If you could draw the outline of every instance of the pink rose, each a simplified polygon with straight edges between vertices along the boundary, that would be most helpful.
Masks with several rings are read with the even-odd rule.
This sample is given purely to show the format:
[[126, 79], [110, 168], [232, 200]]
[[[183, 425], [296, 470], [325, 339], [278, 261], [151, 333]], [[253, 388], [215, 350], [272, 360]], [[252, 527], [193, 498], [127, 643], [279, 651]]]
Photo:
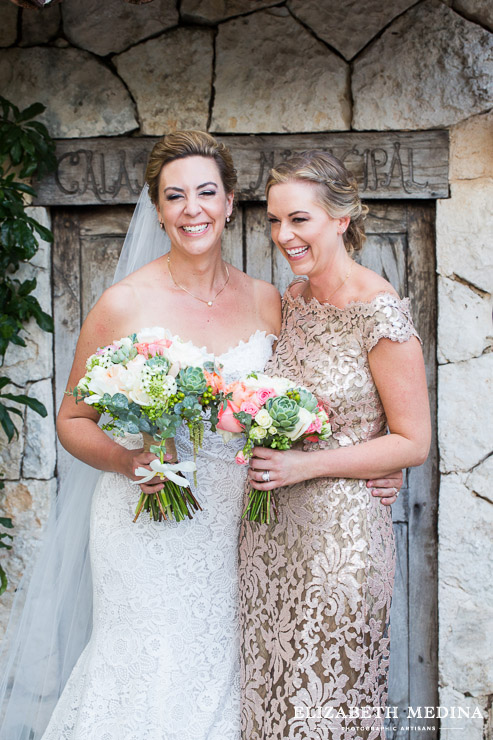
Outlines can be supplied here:
[[254, 418], [258, 412], [260, 408], [250, 401], [246, 401], [241, 404], [240, 409], [242, 411], [250, 415]]
[[318, 436], [314, 435], [304, 437], [305, 441], [312, 442], [318, 442], [319, 440]]
[[240, 465], [244, 465], [248, 464], [248, 462], [247, 457], [246, 459], [242, 450], [240, 450], [237, 454], [235, 458], [236, 463]]
[[276, 393], [274, 389], [270, 388], [264, 388], [257, 390], [256, 394], [259, 405], [263, 406], [269, 398], [276, 397]]
[[233, 415], [239, 411], [238, 407], [229, 400], [227, 406], [223, 411], [223, 405], [219, 410], [218, 415], [219, 421], [216, 428], [233, 433], [241, 433], [244, 429]]
[[318, 417], [317, 416], [314, 420], [306, 430], [306, 434], [311, 434], [320, 432], [322, 428], [322, 420]]

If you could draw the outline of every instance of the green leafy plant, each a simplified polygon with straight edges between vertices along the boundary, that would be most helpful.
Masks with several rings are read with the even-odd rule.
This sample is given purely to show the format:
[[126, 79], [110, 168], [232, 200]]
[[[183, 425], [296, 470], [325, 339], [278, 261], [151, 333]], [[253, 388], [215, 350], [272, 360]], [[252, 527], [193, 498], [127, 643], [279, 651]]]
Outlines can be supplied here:
[[[7, 532], [0, 531], [0, 549], [5, 549], [10, 550], [13, 546], [5, 542], [5, 540], [13, 540], [12, 536]], [[0, 564], [0, 595], [6, 590], [8, 583], [6, 574], [2, 566]], [[0, 525], [5, 528], [11, 529], [13, 527], [12, 520], [6, 517], [0, 517]]]
[[[40, 178], [56, 167], [55, 146], [45, 126], [39, 122], [32, 120], [46, 109], [42, 104], [36, 103], [23, 110], [0, 96], [0, 367], [4, 364], [5, 354], [10, 343], [20, 346], [27, 346], [20, 332], [32, 316], [42, 329], [49, 332], [53, 332], [53, 322], [51, 317], [43, 311], [37, 299], [31, 295], [36, 286], [36, 278], [20, 280], [15, 276], [21, 264], [29, 262], [38, 250], [37, 236], [52, 243], [53, 234], [26, 212], [27, 196], [36, 196], [34, 189], [23, 180], [33, 177]], [[48, 415], [43, 403], [22, 393], [5, 392], [6, 386], [12, 383], [10, 377], [2, 376], [0, 380], [0, 424], [10, 443], [18, 433], [11, 415], [23, 416], [18, 406], [28, 406], [43, 417]], [[12, 535], [2, 529], [0, 533], [0, 549], [11, 550]], [[0, 596], [7, 587], [7, 575], [0, 564]], [[12, 520], [7, 517], [0, 517], [0, 528], [9, 529], [13, 528]], [[4, 488], [4, 483], [0, 480], [0, 490]]]
[[[33, 177], [40, 178], [56, 167], [55, 146], [45, 126], [39, 122], [32, 120], [46, 109], [42, 104], [36, 103], [23, 110], [0, 96], [0, 366], [4, 363], [5, 354], [10, 343], [25, 347], [26, 343], [20, 332], [31, 317], [42, 329], [49, 332], [53, 332], [53, 320], [42, 308], [32, 293], [36, 286], [36, 278], [20, 280], [15, 276], [21, 265], [31, 260], [38, 250], [38, 236], [46, 241], [53, 242], [52, 232], [26, 213], [26, 196], [36, 196], [35, 190], [22, 180]], [[1, 392], [12, 380], [5, 376], [0, 378], [0, 423], [9, 441], [18, 433], [11, 414], [22, 416], [22, 412], [9, 402], [27, 406], [43, 417], [47, 414], [45, 407], [38, 401], [23, 394]]]

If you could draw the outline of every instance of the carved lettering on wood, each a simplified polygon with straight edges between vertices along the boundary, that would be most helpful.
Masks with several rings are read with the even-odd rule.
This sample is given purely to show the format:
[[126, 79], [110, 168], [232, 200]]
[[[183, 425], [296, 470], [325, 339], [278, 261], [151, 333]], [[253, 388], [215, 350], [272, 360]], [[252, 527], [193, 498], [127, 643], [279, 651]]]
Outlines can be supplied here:
[[[448, 134], [442, 131], [408, 132], [327, 134], [217, 137], [231, 147], [238, 173], [237, 196], [239, 200], [263, 201], [265, 183], [270, 167], [298, 152], [308, 149], [321, 149], [332, 152], [341, 159], [357, 178], [363, 198], [368, 199], [448, 197]], [[157, 138], [102, 138], [78, 140], [58, 140], [57, 145], [58, 168], [56, 172], [38, 183], [38, 197], [35, 204], [44, 205], [135, 204], [144, 182], [146, 160]]]

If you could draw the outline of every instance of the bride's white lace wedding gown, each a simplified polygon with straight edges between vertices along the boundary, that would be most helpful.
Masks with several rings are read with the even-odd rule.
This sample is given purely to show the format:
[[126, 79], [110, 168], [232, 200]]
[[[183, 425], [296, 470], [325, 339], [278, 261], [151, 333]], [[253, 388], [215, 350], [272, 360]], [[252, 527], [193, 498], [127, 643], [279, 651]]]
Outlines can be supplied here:
[[[234, 462], [238, 441], [225, 445], [220, 435], [207, 432], [197, 460], [197, 496], [203, 508], [192, 520], [179, 523], [153, 522], [143, 513], [135, 524], [132, 520], [139, 490], [125, 476], [103, 472], [92, 503], [90, 543], [94, 593], [93, 629], [92, 638], [76, 664], [44, 734], [43, 740], [237, 740], [240, 735], [240, 716], [237, 545], [246, 470]], [[251, 370], [262, 370], [271, 353], [273, 337], [258, 331], [246, 342], [241, 342], [217, 359], [223, 364], [223, 373], [228, 383]], [[181, 430], [176, 440], [180, 460], [193, 459], [187, 431]], [[140, 435], [128, 435], [120, 441], [127, 447], [140, 447]]]

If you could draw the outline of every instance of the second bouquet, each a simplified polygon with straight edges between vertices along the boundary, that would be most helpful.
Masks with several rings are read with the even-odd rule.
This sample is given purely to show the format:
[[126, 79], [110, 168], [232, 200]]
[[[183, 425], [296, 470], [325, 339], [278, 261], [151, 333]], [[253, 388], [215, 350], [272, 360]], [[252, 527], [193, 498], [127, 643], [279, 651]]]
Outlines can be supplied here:
[[[86, 373], [72, 392], [77, 402], [81, 400], [92, 406], [100, 413], [112, 417], [102, 427], [118, 435], [142, 433], [144, 440], [144, 448], [158, 457], [149, 464], [151, 470], [141, 467], [134, 471], [140, 478], [136, 483], [144, 483], [158, 476], [163, 480], [163, 489], [155, 494], [141, 493], [135, 513], [135, 521], [143, 510], [148, 511], [154, 521], [165, 519], [181, 521], [201, 508], [190, 488], [189, 482], [183, 472], [196, 472], [196, 463], [191, 461], [178, 462], [174, 440], [179, 427], [184, 421], [187, 425], [194, 449], [194, 457], [201, 446], [204, 432], [204, 419], [209, 422], [214, 432], [218, 417], [219, 398], [215, 391], [217, 381], [220, 377], [213, 362], [205, 362], [201, 350], [190, 342], [184, 342], [161, 327], [153, 327], [116, 340], [89, 357], [86, 363]], [[169, 463], [163, 460], [166, 453], [173, 457]]]
[[[236, 463], [247, 464], [252, 455], [253, 447], [258, 446], [281, 450], [288, 450], [298, 441], [308, 439], [315, 441], [328, 439], [332, 433], [326, 411], [311, 392], [282, 377], [251, 373], [243, 379], [230, 384], [222, 394], [217, 428], [226, 442], [235, 437], [246, 436], [246, 443], [236, 456]], [[249, 500], [242, 517], [250, 521], [269, 524], [272, 520], [277, 521], [277, 507], [275, 490], [263, 491], [252, 488], [249, 493]]]

